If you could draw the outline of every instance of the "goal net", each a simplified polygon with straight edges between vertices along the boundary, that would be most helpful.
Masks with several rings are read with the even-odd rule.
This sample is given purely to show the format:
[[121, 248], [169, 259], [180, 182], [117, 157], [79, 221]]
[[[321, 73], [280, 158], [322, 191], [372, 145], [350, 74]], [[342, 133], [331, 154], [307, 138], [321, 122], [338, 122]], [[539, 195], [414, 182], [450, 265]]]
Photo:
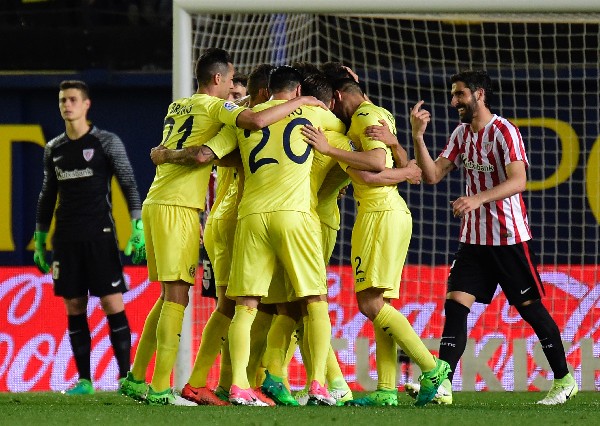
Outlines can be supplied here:
[[[515, 122], [523, 134], [530, 163], [525, 199], [546, 292], [544, 301], [561, 329], [569, 362], [582, 388], [594, 389], [599, 385], [600, 325], [599, 249], [600, 191], [600, 99], [599, 80], [600, 10], [587, 13], [380, 14], [246, 13], [217, 14], [191, 13], [183, 25], [185, 43], [179, 43], [179, 58], [189, 57], [185, 66], [174, 63], [175, 84], [192, 86], [191, 62], [207, 47], [222, 47], [233, 55], [237, 73], [249, 73], [258, 63], [289, 64], [295, 61], [341, 62], [355, 70], [372, 101], [395, 114], [399, 139], [412, 158], [409, 118], [410, 108], [421, 99], [433, 116], [425, 138], [432, 156], [438, 155], [458, 121], [458, 113], [449, 105], [450, 75], [466, 68], [484, 68], [491, 74], [497, 95], [491, 105], [492, 111]], [[398, 188], [411, 210], [415, 226], [401, 286], [401, 298], [393, 304], [406, 316], [431, 350], [436, 353], [443, 324], [443, 307], [449, 266], [457, 246], [459, 221], [453, 218], [449, 203], [464, 193], [463, 172], [456, 171], [436, 186], [400, 184]], [[469, 343], [454, 379], [455, 390], [548, 390], [552, 376], [535, 335], [499, 291], [490, 305], [474, 305], [469, 318]], [[376, 377], [373, 332], [369, 322], [359, 313], [355, 303], [350, 258], [350, 238], [355, 212], [351, 189], [340, 201], [342, 226], [328, 272], [334, 347], [348, 382], [356, 389], [373, 389]], [[188, 366], [193, 361], [204, 323], [214, 308], [213, 300], [202, 298], [197, 292], [194, 299], [189, 352]], [[300, 353], [295, 354], [290, 371], [290, 383], [294, 389], [305, 385]], [[418, 368], [399, 360], [399, 385], [418, 374]], [[216, 367], [211, 376], [213, 386], [218, 378]]]

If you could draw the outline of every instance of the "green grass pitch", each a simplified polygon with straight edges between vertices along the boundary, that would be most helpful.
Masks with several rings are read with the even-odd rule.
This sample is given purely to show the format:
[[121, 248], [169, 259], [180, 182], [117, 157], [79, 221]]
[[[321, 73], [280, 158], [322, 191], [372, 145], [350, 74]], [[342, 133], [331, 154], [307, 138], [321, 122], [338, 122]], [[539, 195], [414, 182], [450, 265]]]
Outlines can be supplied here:
[[600, 392], [581, 392], [572, 400], [563, 405], [548, 407], [534, 404], [545, 394], [534, 392], [515, 393], [511, 392], [455, 392], [453, 406], [439, 406], [430, 404], [423, 408], [414, 407], [410, 398], [405, 395], [399, 395], [399, 405], [395, 407], [226, 407], [152, 407], [141, 404], [112, 392], [99, 392], [92, 396], [75, 396], [67, 397], [59, 393], [40, 392], [36, 393], [0, 393], [0, 425], [41, 425], [45, 426], [62, 425], [158, 425], [163, 426], [206, 425], [227, 426], [258, 425], [277, 425], [322, 426], [327, 425], [360, 426], [400, 425], [407, 426], [433, 425], [465, 426], [469, 425], [502, 426], [524, 425], [531, 426], [570, 425], [600, 425]]

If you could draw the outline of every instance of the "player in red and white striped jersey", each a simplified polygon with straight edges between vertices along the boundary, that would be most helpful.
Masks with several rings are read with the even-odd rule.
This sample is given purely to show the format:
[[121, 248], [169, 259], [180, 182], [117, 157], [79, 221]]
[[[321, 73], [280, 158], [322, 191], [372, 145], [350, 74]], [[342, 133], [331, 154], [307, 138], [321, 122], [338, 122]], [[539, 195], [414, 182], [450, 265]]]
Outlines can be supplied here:
[[[516, 189], [509, 180], [508, 165], [515, 162], [521, 162], [511, 168], [519, 168], [523, 178], [528, 163], [522, 138], [518, 128], [507, 120], [495, 114], [476, 132], [471, 124], [463, 123], [455, 129], [440, 156], [449, 160], [458, 168], [462, 163], [466, 180], [465, 197], [475, 196], [485, 191], [492, 191], [501, 183], [508, 182], [508, 192], [512, 193]], [[531, 234], [528, 224], [526, 210], [522, 195], [520, 191], [491, 203], [483, 203], [477, 208], [472, 207], [463, 200], [459, 200], [465, 204], [462, 211], [457, 207], [455, 213], [464, 215], [461, 225], [460, 242], [472, 244], [491, 245], [511, 245], [530, 240]], [[520, 179], [515, 184], [524, 184], [524, 180]]]
[[[486, 72], [481, 70], [468, 70], [452, 76], [451, 105], [458, 110], [461, 122], [453, 132], [439, 157], [434, 162], [424, 142], [424, 134], [431, 117], [430, 113], [422, 108], [423, 101], [418, 102], [412, 110], [410, 118], [415, 154], [424, 181], [430, 184], [437, 184], [451, 171], [462, 165], [466, 182], [465, 195], [451, 202], [454, 216], [461, 218], [460, 245], [451, 268], [445, 305], [446, 319], [440, 345], [439, 358], [448, 362], [454, 372], [466, 346], [467, 336], [467, 317], [473, 302], [490, 303], [499, 283], [510, 304], [514, 305], [524, 320], [531, 325], [539, 339], [554, 376], [554, 383], [548, 395], [538, 403], [552, 405], [563, 403], [577, 393], [577, 384], [568, 370], [559, 328], [541, 301], [544, 291], [536, 266], [533, 253], [528, 243], [531, 238], [522, 192], [525, 188], [528, 163], [523, 141], [518, 128], [507, 120], [491, 112], [489, 103], [493, 95], [491, 80]], [[448, 404], [452, 402], [451, 379], [443, 383], [435, 402]], [[407, 385], [408, 391], [419, 391], [415, 385]]]

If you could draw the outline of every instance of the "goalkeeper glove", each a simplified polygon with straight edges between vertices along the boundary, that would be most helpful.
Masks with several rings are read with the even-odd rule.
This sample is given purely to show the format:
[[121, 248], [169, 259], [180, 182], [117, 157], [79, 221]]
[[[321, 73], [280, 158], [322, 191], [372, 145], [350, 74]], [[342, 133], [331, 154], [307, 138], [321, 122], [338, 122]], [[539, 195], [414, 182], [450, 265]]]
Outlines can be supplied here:
[[50, 268], [46, 260], [46, 248], [45, 244], [48, 232], [39, 231], [35, 231], [34, 234], [35, 248], [33, 260], [36, 265], [41, 272], [45, 274], [49, 272]]
[[131, 221], [132, 227], [132, 233], [123, 254], [130, 256], [133, 252], [132, 261], [135, 264], [139, 264], [146, 259], [145, 239], [144, 234], [143, 228], [143, 224], [141, 219], [134, 219]]

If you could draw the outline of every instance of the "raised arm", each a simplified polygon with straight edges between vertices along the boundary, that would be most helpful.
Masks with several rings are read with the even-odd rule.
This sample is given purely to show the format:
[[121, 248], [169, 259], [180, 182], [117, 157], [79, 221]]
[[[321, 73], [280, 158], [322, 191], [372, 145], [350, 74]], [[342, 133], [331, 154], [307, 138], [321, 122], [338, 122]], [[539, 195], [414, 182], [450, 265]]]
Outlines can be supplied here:
[[256, 112], [249, 109], [244, 110], [238, 115], [236, 124], [239, 127], [250, 130], [258, 130], [264, 127], [266, 127], [282, 119], [298, 108], [304, 105], [317, 106], [327, 110], [327, 108], [322, 102], [311, 96], [299, 96], [281, 104]]
[[424, 142], [424, 134], [428, 124], [431, 120], [431, 116], [428, 110], [420, 109], [425, 101], [420, 101], [411, 109], [410, 119], [415, 156], [418, 166], [422, 169], [423, 175], [423, 179], [426, 183], [435, 184], [439, 182], [455, 167], [453, 163], [447, 159], [440, 157], [434, 161], [431, 156]]
[[380, 172], [385, 169], [386, 154], [384, 149], [379, 148], [367, 151], [347, 151], [334, 147], [329, 144], [325, 135], [322, 130], [309, 125], [304, 125], [301, 130], [306, 142], [319, 152], [356, 169]]

